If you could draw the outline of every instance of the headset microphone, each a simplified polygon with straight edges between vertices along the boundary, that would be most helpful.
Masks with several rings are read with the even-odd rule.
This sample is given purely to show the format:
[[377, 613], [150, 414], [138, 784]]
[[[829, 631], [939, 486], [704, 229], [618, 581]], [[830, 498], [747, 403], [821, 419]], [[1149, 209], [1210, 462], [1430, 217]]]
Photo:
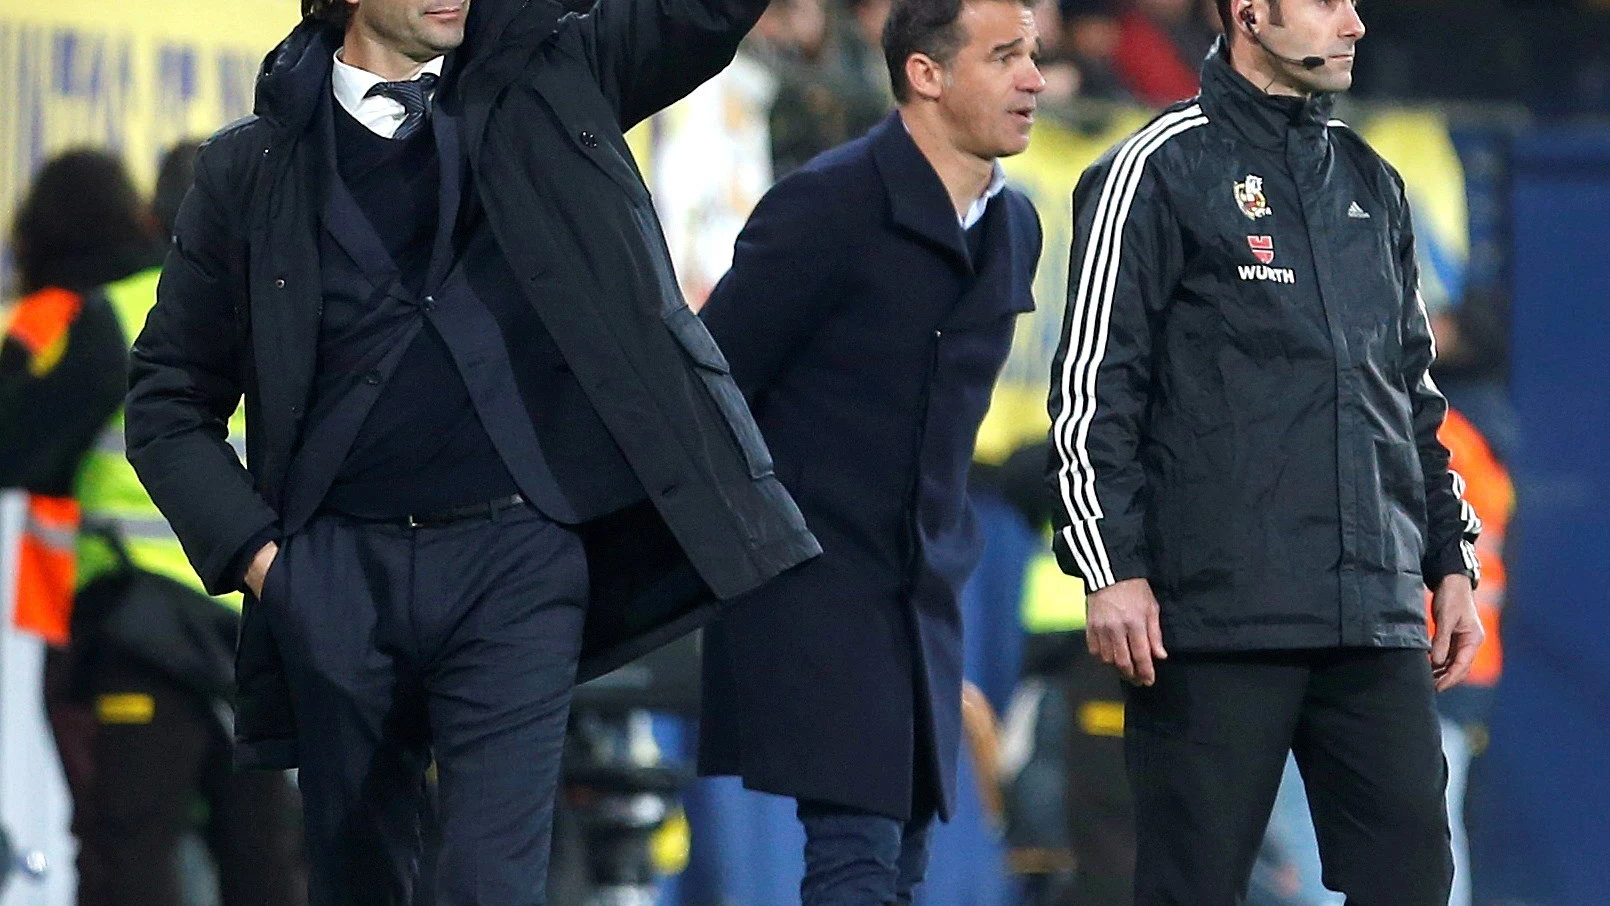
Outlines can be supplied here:
[[1241, 19], [1253, 41], [1270, 56], [1278, 60], [1294, 65], [1298, 65], [1309, 71], [1323, 67], [1327, 61], [1323, 56], [1312, 55], [1299, 58], [1287, 57], [1276, 52], [1265, 43], [1257, 31], [1255, 18], [1251, 9], [1245, 9], [1243, 13]]

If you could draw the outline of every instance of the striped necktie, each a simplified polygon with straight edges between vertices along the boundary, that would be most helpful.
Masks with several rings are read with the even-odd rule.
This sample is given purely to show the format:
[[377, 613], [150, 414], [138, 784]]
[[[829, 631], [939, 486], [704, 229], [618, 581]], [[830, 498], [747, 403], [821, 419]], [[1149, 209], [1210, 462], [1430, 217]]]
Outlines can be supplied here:
[[389, 98], [401, 104], [405, 112], [404, 118], [391, 138], [402, 141], [414, 134], [424, 123], [427, 115], [429, 95], [439, 81], [435, 73], [425, 73], [412, 80], [380, 82], [371, 87], [364, 97], [379, 96]]

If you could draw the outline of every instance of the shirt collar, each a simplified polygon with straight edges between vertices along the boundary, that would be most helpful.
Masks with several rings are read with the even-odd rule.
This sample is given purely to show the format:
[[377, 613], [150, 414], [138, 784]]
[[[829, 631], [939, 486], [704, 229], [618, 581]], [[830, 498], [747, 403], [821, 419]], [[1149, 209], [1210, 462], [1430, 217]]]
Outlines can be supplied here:
[[[1006, 175], [998, 160], [992, 161], [991, 180], [983, 194], [971, 205], [965, 214], [959, 214], [958, 218], [964, 231], [970, 229], [980, 221], [987, 209], [988, 203], [1005, 188]], [[909, 126], [901, 115], [901, 123], [907, 134], [911, 134]]]
[[966, 213], [960, 217], [961, 224], [964, 230], [970, 229], [980, 221], [986, 212], [989, 202], [1003, 190], [1006, 184], [1006, 175], [999, 161], [993, 161], [991, 179], [984, 193], [971, 205]]
[[[406, 112], [401, 104], [394, 99], [378, 96], [368, 98], [367, 94], [374, 85], [389, 81], [380, 76], [344, 62], [339, 49], [335, 52], [332, 79], [333, 93], [340, 104], [353, 118], [376, 134], [389, 139], [401, 124]], [[427, 72], [440, 77], [443, 70], [445, 57], [439, 56], [417, 68], [407, 79], [415, 79]]]

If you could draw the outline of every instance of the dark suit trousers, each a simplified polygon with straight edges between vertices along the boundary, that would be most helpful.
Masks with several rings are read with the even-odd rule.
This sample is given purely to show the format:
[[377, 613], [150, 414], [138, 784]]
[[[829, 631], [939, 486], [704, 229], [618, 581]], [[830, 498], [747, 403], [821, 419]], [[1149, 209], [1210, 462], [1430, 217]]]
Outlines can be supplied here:
[[420, 529], [321, 515], [285, 542], [265, 581], [263, 605], [286, 666], [295, 713], [310, 862], [310, 902], [315, 906], [410, 903], [417, 869], [424, 773], [434, 754], [438, 772], [442, 829], [435, 902], [443, 906], [543, 903], [550, 842], [552, 808], [588, 593], [586, 561], [577, 535], [527, 507], [438, 527]]
[[1295, 755], [1307, 789], [1321, 853], [1325, 886], [1346, 894], [1349, 906], [1447, 906], [1453, 869], [1444, 796], [1446, 778], [1430, 668], [1425, 651], [1406, 649], [1328, 649], [1212, 655], [1178, 653], [1159, 663], [1154, 687], [1127, 689], [1125, 752], [1136, 809], [1137, 858], [1134, 901], [1141, 906], [1233, 906], [1243, 901], [1289, 751]]
[[801, 884], [801, 906], [910, 906], [927, 870], [928, 842], [934, 815], [933, 807], [915, 810], [911, 821], [903, 821], [859, 809], [811, 800], [799, 800], [796, 811], [806, 833], [805, 870]]

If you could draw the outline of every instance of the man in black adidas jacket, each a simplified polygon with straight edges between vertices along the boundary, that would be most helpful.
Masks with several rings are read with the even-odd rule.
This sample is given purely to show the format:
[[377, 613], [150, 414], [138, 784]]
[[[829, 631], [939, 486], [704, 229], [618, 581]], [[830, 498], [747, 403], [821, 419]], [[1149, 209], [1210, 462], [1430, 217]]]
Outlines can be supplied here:
[[[1436, 435], [1447, 406], [1428, 376], [1434, 345], [1418, 292], [1411, 226], [1400, 177], [1345, 124], [1330, 118], [1330, 93], [1350, 87], [1354, 47], [1365, 32], [1352, 0], [1219, 0], [1227, 38], [1205, 62], [1202, 95], [1171, 108], [1090, 167], [1075, 192], [1076, 227], [1064, 337], [1051, 374], [1052, 488], [1060, 501], [1056, 545], [1063, 568], [1088, 582], [1090, 648], [1129, 679], [1127, 758], [1137, 804], [1137, 903], [1215, 906], [1240, 902], [1289, 750], [1296, 752], [1313, 804], [1328, 886], [1347, 892], [1349, 904], [1445, 905], [1452, 871], [1434, 693], [1461, 682], [1483, 637], [1472, 599], [1476, 522]], [[1433, 589], [1437, 633], [1428, 641], [1423, 584]]]

